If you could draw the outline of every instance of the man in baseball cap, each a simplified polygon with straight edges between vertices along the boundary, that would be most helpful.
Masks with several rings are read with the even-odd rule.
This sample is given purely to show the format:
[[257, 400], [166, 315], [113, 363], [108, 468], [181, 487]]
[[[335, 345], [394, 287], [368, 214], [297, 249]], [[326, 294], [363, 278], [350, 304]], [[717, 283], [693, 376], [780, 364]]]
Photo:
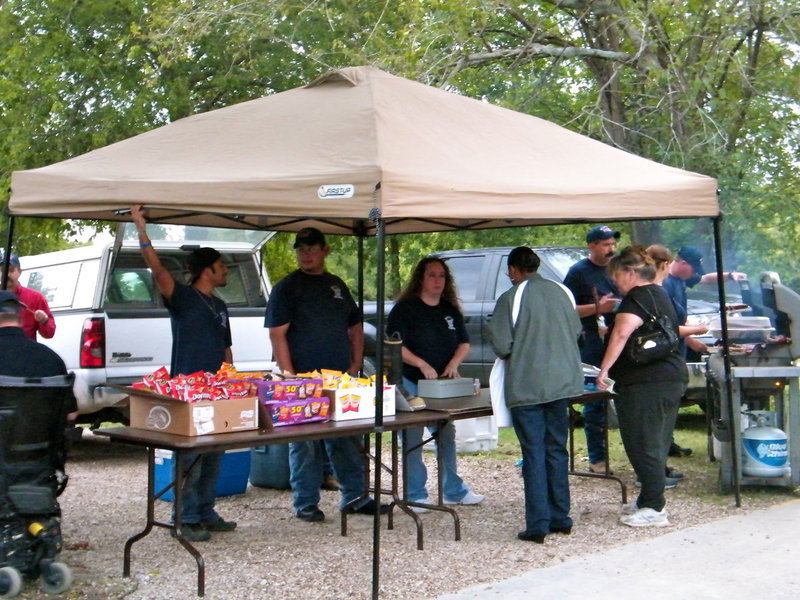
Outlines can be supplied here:
[[312, 246], [317, 245], [324, 247], [326, 246], [326, 241], [322, 232], [314, 227], [307, 227], [298, 231], [293, 247], [296, 249], [302, 245]]
[[621, 235], [620, 231], [613, 230], [609, 227], [605, 225], [599, 225], [589, 230], [586, 236], [586, 241], [588, 245], [596, 242], [613, 238], [617, 241]]
[[[602, 316], [608, 328], [612, 325], [616, 303], [621, 297], [614, 283], [606, 272], [606, 268], [615, 251], [616, 243], [622, 234], [606, 225], [597, 225], [589, 230], [585, 236], [589, 252], [588, 256], [574, 264], [569, 270], [563, 283], [571, 291], [576, 303], [576, 309], [583, 325], [579, 344], [582, 363], [599, 366], [604, 352], [604, 339], [598, 323]], [[605, 408], [601, 402], [589, 402], [584, 404], [583, 412], [590, 472], [607, 474], [605, 434]]]
[[[22, 328], [26, 336], [31, 339], [36, 340], [37, 334], [47, 339], [51, 338], [55, 335], [56, 326], [55, 321], [46, 298], [38, 291], [22, 286], [19, 281], [22, 271], [19, 257], [16, 253], [10, 252], [8, 257], [9, 261], [8, 272], [6, 283], [7, 290], [16, 296], [21, 306], [25, 309], [21, 314]], [[0, 249], [0, 273], [4, 262], [4, 252]]]
[[689, 265], [693, 268], [696, 276], [702, 277], [706, 272], [702, 264], [703, 256], [700, 250], [693, 246], [682, 246], [678, 252], [677, 257]]

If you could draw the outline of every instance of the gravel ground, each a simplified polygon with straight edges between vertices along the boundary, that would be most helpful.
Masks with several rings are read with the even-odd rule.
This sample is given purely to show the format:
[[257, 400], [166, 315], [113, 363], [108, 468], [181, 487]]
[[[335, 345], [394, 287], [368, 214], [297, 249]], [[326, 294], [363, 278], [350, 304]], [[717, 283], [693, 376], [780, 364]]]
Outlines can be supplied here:
[[[491, 458], [478, 455], [461, 455], [458, 470], [475, 491], [488, 496], [481, 506], [459, 507], [463, 540], [455, 542], [451, 517], [434, 512], [423, 515], [425, 550], [418, 552], [412, 519], [396, 510], [394, 530], [381, 529], [380, 597], [387, 599], [425, 599], [480, 583], [486, 583], [611, 547], [715, 520], [741, 510], [751, 510], [784, 500], [791, 491], [776, 488], [746, 493], [742, 509], [732, 508], [732, 498], [700, 492], [715, 490], [714, 476], [701, 456], [673, 461], [687, 473], [687, 481], [667, 493], [672, 528], [634, 529], [619, 525], [620, 491], [617, 483], [571, 476], [573, 535], [550, 535], [543, 546], [517, 541], [516, 532], [523, 527], [522, 483], [514, 457]], [[270, 599], [366, 599], [372, 596], [372, 518], [365, 516], [350, 517], [348, 537], [339, 536], [338, 492], [324, 492], [321, 507], [328, 517], [324, 523], [309, 524], [292, 517], [290, 492], [252, 487], [244, 495], [218, 499], [218, 509], [225, 518], [239, 521], [235, 532], [214, 535], [213, 541], [197, 544], [206, 561], [206, 596], [209, 600]], [[87, 435], [74, 446], [68, 466], [70, 484], [61, 498], [65, 550], [60, 558], [73, 569], [74, 584], [62, 597], [76, 600], [91, 599], [169, 600], [195, 597], [196, 573], [194, 560], [161, 528], [133, 546], [132, 577], [122, 577], [122, 554], [124, 541], [142, 528], [145, 512], [146, 452]], [[614, 465], [634, 495], [632, 471], [625, 465]], [[29, 582], [20, 598], [49, 598]], [[170, 503], [158, 502], [159, 518], [167, 519]]]

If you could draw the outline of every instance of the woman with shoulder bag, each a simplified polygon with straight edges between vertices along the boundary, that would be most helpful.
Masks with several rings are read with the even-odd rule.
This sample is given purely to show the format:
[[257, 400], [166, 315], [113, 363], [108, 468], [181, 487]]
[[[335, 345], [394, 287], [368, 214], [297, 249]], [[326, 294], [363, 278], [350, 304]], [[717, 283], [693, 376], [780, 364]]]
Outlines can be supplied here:
[[667, 455], [680, 400], [688, 381], [687, 369], [677, 347], [678, 334], [677, 317], [671, 301], [663, 288], [654, 282], [656, 271], [654, 261], [640, 245], [624, 249], [610, 261], [607, 269], [623, 297], [613, 326], [608, 333], [605, 352], [597, 379], [599, 389], [606, 389], [605, 379], [609, 377], [616, 381], [615, 403], [623, 445], [642, 488], [636, 502], [623, 508], [622, 523], [634, 527], [669, 526], [664, 493]]

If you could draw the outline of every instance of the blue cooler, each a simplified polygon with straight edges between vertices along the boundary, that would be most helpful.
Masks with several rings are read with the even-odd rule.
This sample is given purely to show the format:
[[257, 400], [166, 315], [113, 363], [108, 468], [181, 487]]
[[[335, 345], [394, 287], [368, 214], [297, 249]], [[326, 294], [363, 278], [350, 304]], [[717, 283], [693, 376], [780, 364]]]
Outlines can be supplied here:
[[[239, 449], [225, 452], [221, 465], [220, 472], [215, 489], [216, 497], [228, 496], [245, 493], [247, 487], [248, 477], [250, 470], [250, 449]], [[155, 492], [157, 493], [172, 482], [174, 464], [173, 451], [159, 449], [155, 451]], [[174, 490], [170, 489], [159, 498], [170, 502], [174, 501]]]
[[253, 486], [280, 489], [290, 489], [289, 450], [289, 444], [275, 444], [259, 447], [254, 447], [251, 451], [250, 474], [250, 482]]

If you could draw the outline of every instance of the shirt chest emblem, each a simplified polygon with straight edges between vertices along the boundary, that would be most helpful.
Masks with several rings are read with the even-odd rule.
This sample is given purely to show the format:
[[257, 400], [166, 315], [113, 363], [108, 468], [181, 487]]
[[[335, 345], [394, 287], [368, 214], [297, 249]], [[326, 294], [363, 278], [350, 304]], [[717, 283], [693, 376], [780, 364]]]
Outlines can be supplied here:
[[333, 293], [333, 299], [342, 300], [344, 300], [343, 292], [340, 286], [338, 285], [333, 285], [332, 284], [331, 289]]
[[456, 330], [454, 320], [452, 316], [446, 316], [444, 319], [447, 325], [447, 329], [455, 331]]

